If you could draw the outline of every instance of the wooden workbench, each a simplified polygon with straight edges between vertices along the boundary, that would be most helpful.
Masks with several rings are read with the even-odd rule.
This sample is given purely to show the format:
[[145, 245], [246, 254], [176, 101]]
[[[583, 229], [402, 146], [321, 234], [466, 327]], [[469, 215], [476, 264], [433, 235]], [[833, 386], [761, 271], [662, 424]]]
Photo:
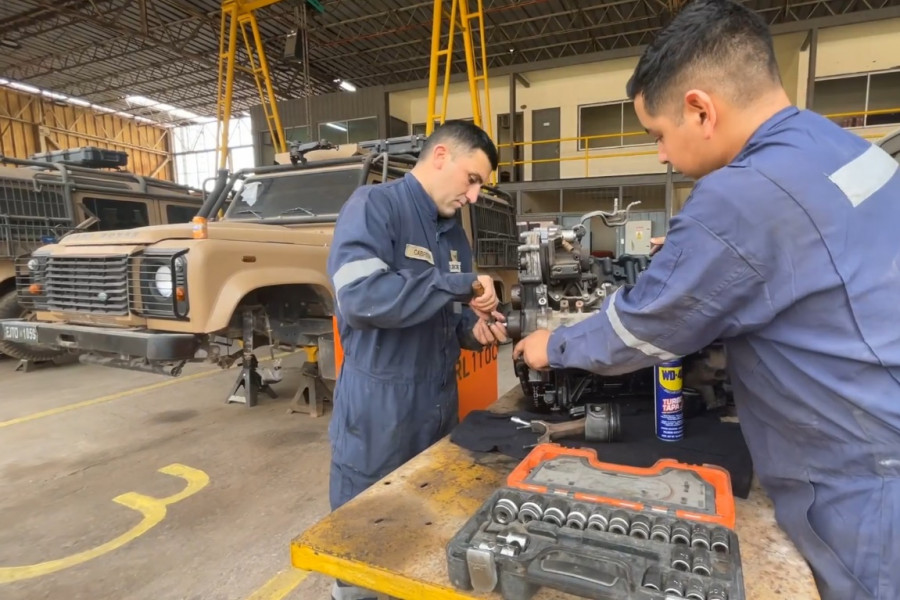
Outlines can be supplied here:
[[[519, 461], [496, 453], [474, 453], [457, 446], [445, 438], [294, 539], [291, 547], [292, 563], [295, 568], [323, 573], [404, 600], [424, 600], [501, 599], [498, 593], [484, 595], [462, 592], [452, 587], [447, 576], [445, 545], [494, 490], [504, 485], [507, 476]], [[740, 540], [745, 588], [748, 600], [770, 600], [780, 598], [796, 600], [820, 600], [808, 566], [775, 522], [771, 503], [758, 486], [754, 486], [747, 500], [736, 499], [736, 531]], [[521, 399], [521, 392], [517, 387], [499, 399], [490, 409], [503, 412], [513, 409]], [[533, 600], [570, 600], [576, 597], [544, 588]]]

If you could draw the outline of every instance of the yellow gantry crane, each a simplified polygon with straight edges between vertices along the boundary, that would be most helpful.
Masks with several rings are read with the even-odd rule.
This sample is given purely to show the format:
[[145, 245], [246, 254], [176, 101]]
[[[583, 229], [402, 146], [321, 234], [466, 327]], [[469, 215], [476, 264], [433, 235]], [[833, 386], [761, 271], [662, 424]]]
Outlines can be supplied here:
[[[287, 152], [285, 134], [279, 116], [273, 87], [255, 12], [283, 0], [223, 0], [221, 8], [221, 19], [217, 86], [218, 156], [218, 169], [227, 167], [229, 122], [231, 116], [235, 69], [250, 73], [254, 78], [272, 141], [277, 152]], [[238, 50], [238, 33], [239, 29], [250, 67], [236, 65]], [[319, 0], [305, 0], [308, 4], [320, 12], [325, 12]]]
[[[217, 159], [218, 168], [227, 168], [229, 126], [236, 69], [247, 73], [254, 77], [267, 125], [276, 153], [287, 152], [285, 135], [277, 108], [274, 91], [255, 12], [284, 0], [222, 0], [217, 89], [218, 154]], [[434, 0], [433, 23], [428, 92], [429, 110], [426, 125], [426, 135], [430, 135], [436, 124], [442, 124], [446, 117], [454, 40], [458, 31], [462, 35], [474, 123], [482, 128], [493, 138], [484, 24], [483, 0], [474, 0], [475, 8], [470, 7], [470, 0]], [[249, 61], [249, 67], [237, 65], [238, 45], [238, 30]], [[441, 57], [445, 59], [441, 103], [440, 109], [436, 106]], [[319, 12], [325, 12], [319, 0], [304, 0]], [[442, 47], [444, 23], [448, 24], [446, 47]], [[482, 87], [484, 91], [484, 115], [481, 97]]]
[[[474, 123], [484, 129], [493, 139], [486, 51], [483, 0], [475, 0], [474, 7], [470, 6], [470, 0], [434, 0], [434, 6], [432, 39], [429, 76], [428, 103], [428, 117], [426, 123], [426, 134], [430, 135], [436, 124], [443, 124], [446, 118], [454, 40], [458, 29], [461, 34], [464, 46], [469, 89]], [[440, 108], [437, 107], [439, 78], [441, 69], [440, 60], [444, 59], [443, 87]], [[447, 25], [446, 46], [442, 47], [444, 25]], [[485, 113], [482, 113], [482, 86], [484, 93], [484, 103]], [[477, 49], [475, 43], [478, 39]]]

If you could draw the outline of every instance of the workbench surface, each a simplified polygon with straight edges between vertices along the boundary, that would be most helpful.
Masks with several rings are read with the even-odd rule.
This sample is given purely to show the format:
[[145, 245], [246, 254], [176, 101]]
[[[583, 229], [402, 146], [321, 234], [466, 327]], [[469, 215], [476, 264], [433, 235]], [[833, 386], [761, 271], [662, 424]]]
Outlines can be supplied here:
[[[482, 595], [455, 590], [448, 580], [445, 545], [495, 489], [504, 486], [506, 477], [519, 461], [496, 453], [475, 453], [457, 446], [445, 438], [303, 533], [291, 543], [292, 564], [298, 568], [327, 574], [405, 600], [454, 600], [476, 598], [501, 599], [498, 593]], [[808, 566], [775, 522], [771, 503], [758, 486], [754, 486], [747, 500], [736, 499], [736, 531], [739, 536], [746, 596], [748, 600], [787, 598], [794, 600], [820, 600]], [[517, 387], [502, 397], [490, 409], [501, 412], [512, 409], [522, 397]], [[543, 588], [533, 600], [569, 600], [577, 597]]]

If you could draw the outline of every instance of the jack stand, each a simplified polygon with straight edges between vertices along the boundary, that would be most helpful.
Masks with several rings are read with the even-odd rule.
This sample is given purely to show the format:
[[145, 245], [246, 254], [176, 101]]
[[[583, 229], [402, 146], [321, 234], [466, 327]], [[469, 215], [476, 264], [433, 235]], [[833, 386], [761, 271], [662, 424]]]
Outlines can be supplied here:
[[[253, 352], [254, 318], [252, 309], [246, 307], [243, 312], [243, 332], [242, 370], [226, 403], [244, 403], [248, 407], [257, 406], [257, 396], [259, 391], [266, 392], [272, 399], [277, 398], [277, 394], [262, 377], [258, 371], [258, 361]], [[244, 389], [244, 397], [236, 393], [243, 385]]]
[[316, 364], [312, 363], [305, 363], [301, 370], [300, 382], [288, 408], [288, 413], [304, 413], [308, 414], [312, 417], [319, 417], [324, 415], [324, 402], [320, 401], [318, 375], [318, 369]]
[[78, 355], [65, 355], [44, 360], [20, 359], [18, 364], [15, 368], [16, 372], [30, 373], [38, 369], [53, 366], [62, 366], [78, 362]]

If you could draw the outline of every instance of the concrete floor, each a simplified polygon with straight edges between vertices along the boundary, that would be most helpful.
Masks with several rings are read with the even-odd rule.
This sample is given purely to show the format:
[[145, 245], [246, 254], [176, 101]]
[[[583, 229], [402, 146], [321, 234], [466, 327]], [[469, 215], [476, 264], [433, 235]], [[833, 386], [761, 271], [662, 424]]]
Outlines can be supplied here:
[[[274, 388], [281, 394], [276, 401], [263, 396], [255, 409], [223, 402], [238, 372], [194, 364], [178, 379], [78, 364], [46, 368], [30, 373], [15, 372], [16, 361], [0, 358], [0, 598], [22, 600], [58, 599], [201, 600], [316, 600], [329, 598], [330, 580], [322, 576], [299, 573], [289, 566], [289, 541], [328, 512], [328, 416], [316, 419], [304, 414], [286, 414], [297, 379], [298, 364], [292, 356], [284, 360], [284, 380]], [[498, 394], [516, 385], [507, 347], [502, 348]], [[189, 496], [171, 498], [187, 488]]]

